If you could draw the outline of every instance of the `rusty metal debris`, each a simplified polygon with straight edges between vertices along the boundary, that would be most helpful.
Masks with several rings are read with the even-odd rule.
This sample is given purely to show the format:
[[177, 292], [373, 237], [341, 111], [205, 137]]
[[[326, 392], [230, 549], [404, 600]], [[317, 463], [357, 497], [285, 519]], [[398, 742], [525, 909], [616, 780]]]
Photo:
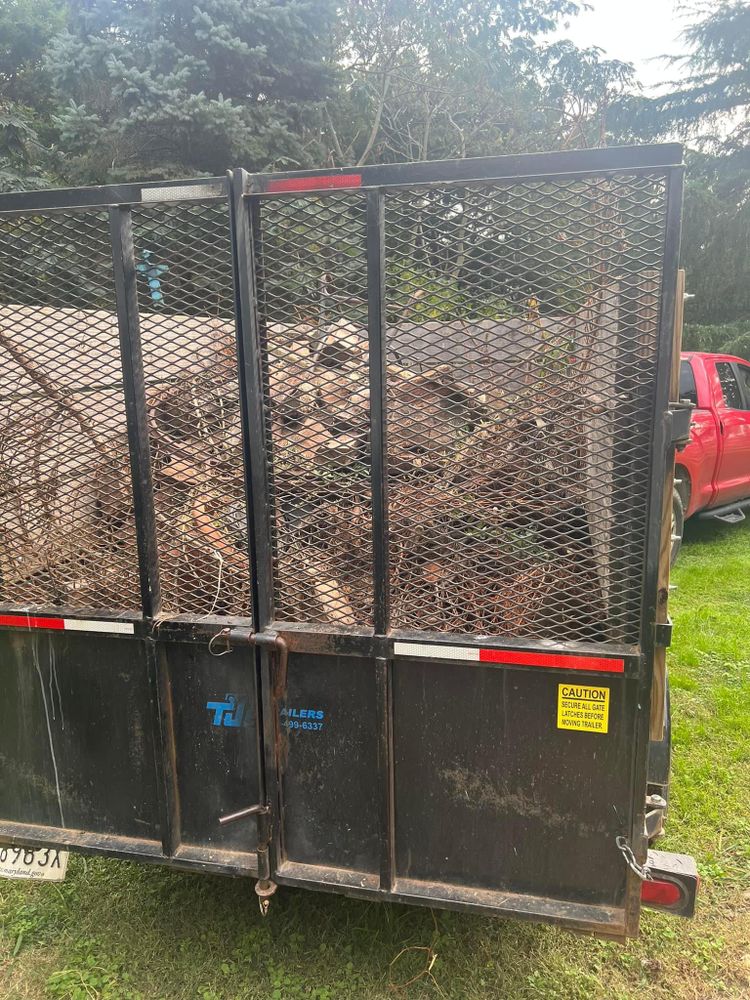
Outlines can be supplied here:
[[[595, 558], [585, 528], [587, 426], [601, 403], [584, 392], [585, 368], [577, 367], [577, 383], [546, 373], [544, 397], [537, 392], [540, 374], [525, 361], [489, 391], [478, 392], [476, 379], [462, 379], [446, 364], [413, 370], [395, 362], [387, 366], [388, 403], [399, 418], [389, 434], [391, 579], [394, 620], [405, 619], [414, 599], [430, 609], [421, 626], [441, 630], [522, 633], [553, 612], [562, 597], [566, 614], [598, 619]], [[275, 449], [273, 471], [282, 602], [276, 616], [283, 621], [311, 618], [337, 626], [357, 626], [372, 620], [372, 582], [368, 553], [360, 541], [370, 533], [369, 397], [366, 330], [348, 322], [320, 330], [302, 325], [284, 330], [288, 349], [269, 359], [269, 423]], [[0, 460], [7, 496], [24, 515], [3, 525], [15, 543], [3, 547], [5, 585], [15, 579], [25, 594], [39, 567], [39, 552], [58, 602], [82, 601], [93, 606], [111, 603], [109, 577], [125, 547], [133, 557], [134, 533], [124, 416], [110, 406], [108, 420], [91, 413], [89, 397], [79, 413], [77, 395], [38, 368], [31, 352], [0, 330], [0, 345], [36, 390], [32, 401], [16, 400], [8, 420], [32, 443], [24, 449], [29, 491], [19, 490], [20, 459], [4, 439]], [[231, 326], [205, 320], [206, 342], [190, 361], [186, 347], [179, 376], [148, 387], [146, 397], [161, 577], [166, 594], [180, 596], [176, 612], [240, 615], [250, 602], [241, 424]], [[176, 341], [184, 318], [172, 317], [143, 332], [146, 357], [156, 349], [151, 337]], [[581, 520], [579, 537], [552, 538], [560, 514]], [[78, 551], [82, 531], [88, 538], [88, 559], [70, 559], [65, 546], [75, 536]], [[554, 467], [539, 466], [539, 453], [555, 454]], [[30, 518], [37, 534], [23, 537]]]

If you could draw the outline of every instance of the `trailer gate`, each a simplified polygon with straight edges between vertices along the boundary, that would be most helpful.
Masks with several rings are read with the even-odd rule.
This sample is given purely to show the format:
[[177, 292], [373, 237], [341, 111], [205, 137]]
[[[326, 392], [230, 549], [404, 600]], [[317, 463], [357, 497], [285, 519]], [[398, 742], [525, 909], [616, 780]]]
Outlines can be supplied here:
[[270, 175], [232, 171], [227, 178], [0, 195], [0, 644], [2, 651], [0, 838], [51, 844], [354, 894], [508, 913], [620, 938], [637, 930], [640, 889], [616, 842], [625, 837], [641, 862], [662, 496], [669, 448], [668, 390], [682, 182], [681, 147], [671, 145]]

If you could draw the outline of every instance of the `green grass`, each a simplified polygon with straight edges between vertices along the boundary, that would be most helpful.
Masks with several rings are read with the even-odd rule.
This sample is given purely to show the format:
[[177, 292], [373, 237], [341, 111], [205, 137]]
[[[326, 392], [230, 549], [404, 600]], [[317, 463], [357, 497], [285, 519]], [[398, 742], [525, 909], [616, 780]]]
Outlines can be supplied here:
[[692, 524], [676, 571], [672, 610], [676, 628], [670, 663], [673, 693], [674, 747], [672, 805], [663, 848], [695, 854], [703, 876], [698, 916], [690, 922], [644, 913], [640, 940], [621, 946], [578, 937], [554, 929], [498, 919], [363, 902], [299, 891], [279, 890], [267, 919], [260, 918], [250, 883], [77, 857], [71, 858], [68, 880], [61, 885], [0, 884], [0, 996], [9, 1000], [53, 998], [60, 1000], [142, 1000], [262, 998], [266, 1000], [420, 997], [573, 1000], [641, 1000], [644, 995], [661, 1000], [707, 1000], [750, 997], [750, 522], [738, 528]]

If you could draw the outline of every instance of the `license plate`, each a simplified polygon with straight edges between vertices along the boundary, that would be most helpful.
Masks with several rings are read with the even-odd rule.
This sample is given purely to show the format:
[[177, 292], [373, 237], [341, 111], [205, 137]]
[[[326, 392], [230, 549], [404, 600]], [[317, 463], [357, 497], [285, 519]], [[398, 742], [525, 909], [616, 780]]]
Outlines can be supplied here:
[[0, 877], [41, 881], [61, 881], [65, 878], [68, 861], [69, 852], [52, 848], [34, 848], [4, 845], [0, 845]]

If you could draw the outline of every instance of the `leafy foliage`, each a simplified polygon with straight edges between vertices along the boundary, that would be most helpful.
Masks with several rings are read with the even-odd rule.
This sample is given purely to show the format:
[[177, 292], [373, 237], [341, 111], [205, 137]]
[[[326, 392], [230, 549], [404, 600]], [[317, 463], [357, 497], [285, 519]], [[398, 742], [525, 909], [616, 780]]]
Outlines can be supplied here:
[[737, 321], [732, 323], [711, 325], [697, 324], [689, 324], [685, 326], [683, 334], [683, 350], [723, 353], [737, 356], [750, 360], [750, 321]]
[[688, 156], [689, 170], [683, 217], [682, 258], [687, 274], [688, 291], [696, 297], [687, 303], [686, 320], [692, 323], [714, 324], [730, 322], [738, 318], [750, 316], [750, 200], [740, 192], [750, 178], [747, 171], [738, 171], [730, 158], [693, 153]]
[[[217, 173], [236, 163], [255, 170], [474, 156], [680, 137], [691, 142], [682, 252], [692, 298], [686, 313], [689, 323], [723, 323], [750, 314], [750, 151], [748, 108], [750, 100], [750, 3], [746, 0], [724, 0], [699, 7], [685, 32], [691, 50], [686, 81], [656, 99], [639, 96], [631, 65], [606, 58], [598, 48], [581, 49], [562, 36], [561, 27], [583, 7], [578, 0], [491, 0], [480, 4], [457, 0], [56, 0], [0, 0], [0, 190]], [[418, 309], [430, 312], [430, 288]], [[505, 301], [509, 289], [497, 288], [494, 294]]]
[[0, 103], [0, 191], [9, 191], [40, 186], [45, 178], [36, 173], [34, 158], [39, 146], [38, 136], [29, 116], [23, 109], [11, 103], [5, 104]]
[[452, 0], [351, 0], [343, 5], [337, 44], [338, 60], [345, 68], [336, 102], [326, 110], [320, 158], [339, 164], [470, 156], [600, 142], [605, 129], [602, 114], [611, 94], [632, 80], [632, 67], [602, 58], [598, 49], [581, 50], [567, 41], [545, 42], [545, 36], [580, 8], [570, 0], [495, 2], [479, 5]]

